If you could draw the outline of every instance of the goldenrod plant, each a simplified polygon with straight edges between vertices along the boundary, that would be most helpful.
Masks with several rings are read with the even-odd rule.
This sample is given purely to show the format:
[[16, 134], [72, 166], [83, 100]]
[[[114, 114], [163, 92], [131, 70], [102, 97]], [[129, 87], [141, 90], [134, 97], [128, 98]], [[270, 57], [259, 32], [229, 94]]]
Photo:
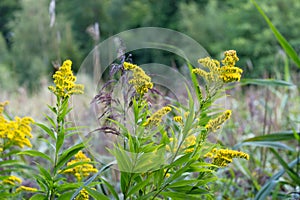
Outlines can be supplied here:
[[[220, 65], [219, 61], [209, 58], [199, 59], [199, 63], [203, 65], [203, 69], [197, 68], [191, 69], [192, 81], [197, 92], [195, 95], [188, 89], [188, 106], [175, 102], [169, 102], [165, 101], [153, 107], [151, 102], [155, 92], [155, 87], [150, 78], [138, 65], [127, 62], [122, 63], [120, 82], [123, 87], [122, 96], [117, 98], [124, 99], [123, 101], [112, 100], [111, 91], [105, 92], [104, 88], [94, 100], [104, 104], [110, 109], [106, 109], [105, 115], [100, 114], [104, 124], [98, 130], [116, 135], [118, 139], [113, 148], [108, 150], [117, 160], [120, 179], [120, 188], [114, 187], [112, 183], [106, 180], [110, 177], [103, 176], [99, 177], [103, 182], [103, 189], [111, 199], [194, 199], [213, 199], [214, 197], [210, 184], [217, 180], [215, 173], [219, 168], [225, 167], [232, 162], [234, 157], [249, 160], [249, 155], [243, 152], [228, 149], [217, 144], [209, 142], [207, 138], [209, 134], [213, 134], [231, 117], [231, 110], [226, 110], [220, 113], [215, 113], [211, 107], [214, 101], [219, 97], [224, 85], [231, 82], [237, 82], [241, 79], [242, 70], [234, 65], [239, 59], [234, 50], [225, 51], [225, 57]], [[200, 85], [199, 78], [205, 80], [205, 85]], [[197, 97], [195, 102], [193, 96]]]
[[5, 102], [0, 102], [0, 170], [0, 197], [4, 197], [8, 199], [12, 199], [14, 198], [19, 199], [24, 192], [33, 193], [37, 191], [37, 188], [24, 185], [27, 176], [25, 176], [24, 169], [28, 168], [25, 163], [20, 160], [18, 154], [26, 150], [24, 149], [32, 147], [30, 139], [33, 138], [31, 125], [35, 122], [31, 117], [15, 117], [13, 121], [5, 111], [5, 107], [10, 103], [7, 101]]
[[[29, 197], [33, 200], [38, 199], [74, 199], [78, 200], [99, 199], [125, 199], [153, 200], [162, 199], [214, 199], [214, 192], [211, 184], [218, 179], [215, 172], [220, 168], [226, 167], [236, 158], [249, 159], [249, 155], [243, 152], [229, 149], [218, 144], [209, 141], [208, 136], [217, 132], [233, 113], [229, 110], [217, 110], [212, 107], [215, 101], [220, 95], [226, 83], [240, 81], [242, 70], [234, 65], [238, 59], [235, 50], [225, 51], [225, 57], [221, 65], [219, 61], [208, 58], [200, 59], [199, 63], [205, 68], [191, 68], [191, 80], [194, 85], [194, 90], [187, 89], [187, 105], [171, 100], [166, 100], [159, 93], [151, 79], [142, 68], [129, 62], [123, 62], [118, 69], [120, 73], [117, 81], [122, 87], [121, 96], [113, 96], [107, 84], [93, 100], [97, 102], [106, 104], [103, 113], [99, 113], [102, 126], [97, 131], [117, 136], [113, 147], [108, 150], [115, 159], [110, 163], [99, 163], [93, 160], [86, 148], [89, 144], [89, 138], [85, 141], [66, 145], [66, 139], [79, 133], [79, 127], [73, 127], [66, 118], [72, 109], [69, 105], [71, 96], [84, 93], [84, 86], [76, 83], [76, 78], [71, 69], [72, 64], [71, 60], [66, 60], [53, 76], [54, 82], [49, 88], [56, 98], [55, 106], [48, 106], [53, 115], [45, 115], [49, 125], [35, 122], [29, 117], [20, 118], [16, 117], [14, 121], [5, 118], [3, 113], [6, 102], [0, 104], [0, 133], [1, 141], [0, 152], [1, 158], [0, 167], [4, 169], [18, 162], [19, 157], [31, 156], [33, 160], [37, 159], [34, 166], [30, 167], [32, 185], [22, 185], [22, 179], [15, 169], [7, 169], [1, 172], [1, 183], [0, 190], [1, 194], [17, 199]], [[37, 148], [29, 142], [33, 136], [30, 126], [33, 122], [43, 131], [44, 141], [48, 149], [42, 152], [33, 149]], [[158, 100], [156, 106], [150, 103]], [[112, 172], [117, 178], [112, 179]], [[24, 147], [33, 148], [23, 150]]]
[[[43, 130], [45, 140], [43, 140], [48, 148], [44, 153], [33, 149], [36, 148], [30, 144], [29, 138], [33, 137], [29, 124], [34, 122], [31, 118], [26, 117], [21, 119], [16, 117], [16, 121], [7, 122], [1, 115], [1, 138], [3, 138], [3, 143], [1, 143], [1, 154], [3, 159], [7, 152], [7, 148], [13, 145], [18, 145], [21, 149], [25, 145], [33, 148], [30, 150], [18, 151], [17, 156], [30, 156], [37, 160], [34, 167], [31, 167], [32, 181], [36, 187], [33, 188], [21, 185], [21, 179], [14, 176], [5, 176], [2, 180], [2, 184], [5, 188], [7, 193], [16, 193], [27, 192], [32, 194], [30, 199], [70, 199], [73, 193], [81, 186], [86, 178], [97, 172], [95, 165], [96, 163], [91, 161], [82, 151], [86, 145], [82, 142], [66, 146], [65, 144], [66, 138], [78, 133], [78, 127], [73, 127], [67, 120], [67, 116], [72, 109], [69, 105], [70, 97], [76, 94], [82, 94], [84, 91], [84, 86], [80, 84], [76, 84], [76, 78], [71, 69], [72, 63], [70, 60], [66, 60], [53, 76], [54, 82], [54, 86], [49, 86], [49, 90], [56, 96], [56, 104], [53, 106], [48, 106], [53, 115], [46, 115], [49, 125], [42, 124], [37, 122], [34, 123]], [[90, 199], [86, 189], [82, 189], [79, 194], [74, 198], [78, 199]], [[5, 104], [1, 104], [1, 113], [2, 111]], [[17, 200], [26, 196], [18, 196]]]

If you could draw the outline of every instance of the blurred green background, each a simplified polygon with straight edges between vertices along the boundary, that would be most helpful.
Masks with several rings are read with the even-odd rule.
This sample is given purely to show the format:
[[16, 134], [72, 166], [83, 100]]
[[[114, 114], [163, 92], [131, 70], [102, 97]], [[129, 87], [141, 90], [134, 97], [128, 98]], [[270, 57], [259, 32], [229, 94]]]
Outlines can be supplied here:
[[[76, 0], [69, 1], [56, 0], [54, 24], [50, 25], [51, 18], [50, 5], [51, 0], [0, 0], [0, 89], [13, 90], [16, 85], [21, 85], [32, 90], [39, 89], [39, 80], [53, 72], [53, 63], [60, 63], [65, 59], [70, 59], [74, 62], [75, 72], [83, 60], [96, 44], [119, 32], [138, 27], [153, 26], [173, 29], [190, 36], [202, 45], [213, 58], [221, 58], [222, 52], [228, 49], [236, 49], [240, 58], [238, 65], [244, 69], [244, 77], [258, 78], [273, 77], [282, 79], [283, 69], [282, 65], [286, 64], [286, 57], [279, 44], [264, 20], [249, 0], [167, 0], [163, 1], [155, 0]], [[300, 52], [300, 39], [298, 30], [300, 26], [300, 0], [261, 0], [259, 3], [273, 23], [290, 43], [296, 51]], [[172, 56], [166, 56], [166, 52], [160, 52], [140, 53], [136, 52], [134, 59], [134, 63], [156, 62], [179, 67], [183, 64]], [[96, 37], [91, 28], [95, 23], [99, 23], [100, 37]], [[297, 70], [290, 62], [290, 69]]]

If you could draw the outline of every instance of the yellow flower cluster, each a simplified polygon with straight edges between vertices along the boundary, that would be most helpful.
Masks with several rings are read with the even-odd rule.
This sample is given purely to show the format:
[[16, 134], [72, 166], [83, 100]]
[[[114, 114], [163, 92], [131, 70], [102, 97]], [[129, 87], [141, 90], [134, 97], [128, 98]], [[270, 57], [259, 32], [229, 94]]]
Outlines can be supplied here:
[[173, 119], [174, 121], [182, 125], [183, 123], [183, 121], [182, 116], [174, 116]]
[[226, 166], [233, 161], [233, 158], [242, 158], [248, 160], [249, 160], [249, 155], [243, 152], [238, 151], [234, 150], [222, 149], [217, 150], [215, 147], [214, 149], [205, 155], [204, 157], [212, 158], [212, 164], [222, 167], [224, 167]]
[[149, 117], [145, 123], [143, 123], [143, 126], [147, 126], [152, 125], [156, 126], [159, 125], [162, 120], [162, 117], [168, 113], [172, 110], [171, 107], [167, 106], [164, 107], [154, 113], [153, 115]]
[[[4, 184], [13, 186], [20, 185], [22, 182], [23, 181], [19, 178], [15, 176], [10, 176], [6, 178], [1, 182], [0, 181], [1, 186], [2, 184], [4, 185], [6, 185]], [[35, 188], [24, 186], [19, 186], [16, 190], [15, 192], [17, 193], [23, 191], [32, 192], [36, 192], [37, 190], [37, 188]]]
[[37, 188], [34, 188], [25, 186], [21, 186], [16, 189], [16, 193], [19, 192], [23, 191], [26, 192], [36, 192], [37, 190]]
[[[182, 144], [180, 148], [180, 149], [184, 150], [185, 153], [189, 153], [194, 151], [194, 146], [196, 143], [196, 137], [195, 135], [191, 135], [187, 137]], [[173, 150], [177, 151], [175, 150], [178, 148], [178, 144], [176, 143], [178, 143], [176, 137], [175, 139], [173, 138], [169, 138], [169, 141], [173, 143]], [[171, 150], [170, 145], [166, 145], [166, 150], [169, 151]]]
[[151, 79], [143, 70], [143, 69], [136, 65], [126, 62], [125, 61], [123, 65], [125, 70], [131, 70], [133, 73], [133, 78], [129, 80], [129, 84], [133, 84], [137, 93], [143, 96], [144, 94], [148, 92], [148, 89], [152, 89], [153, 87], [153, 82], [152, 84]]
[[65, 98], [69, 97], [74, 94], [82, 94], [84, 89], [84, 86], [80, 84], [75, 84], [76, 80], [76, 78], [73, 74], [72, 69], [71, 71], [72, 61], [68, 60], [66, 60], [61, 67], [57, 70], [53, 76], [54, 80], [55, 88], [54, 86], [50, 86], [48, 87], [50, 91], [51, 91], [56, 95], [60, 97]]
[[225, 57], [222, 61], [223, 66], [221, 67], [219, 61], [212, 59], [208, 57], [204, 58], [198, 60], [198, 62], [209, 69], [209, 73], [199, 68], [195, 69], [192, 70], [193, 73], [198, 74], [201, 76], [209, 83], [221, 81], [224, 83], [234, 82], [236, 81], [240, 81], [241, 75], [243, 71], [243, 70], [235, 66], [235, 64], [239, 59], [236, 54], [236, 50], [229, 50], [224, 52]]
[[[95, 168], [94, 168], [92, 164], [81, 164], [73, 167], [64, 171], [64, 173], [70, 173], [74, 175], [77, 179], [79, 181], [80, 181], [85, 177], [89, 176], [91, 172], [92, 173], [96, 173], [99, 171]], [[76, 163], [81, 162], [90, 162], [91, 160], [90, 158], [86, 157], [86, 155], [81, 151], [80, 151], [75, 155], [75, 159], [67, 163], [67, 166], [69, 166]]]
[[185, 149], [185, 153], [189, 153], [194, 151], [194, 147], [192, 146], [196, 145], [196, 137], [195, 135], [191, 135], [187, 137], [184, 142], [182, 148]]
[[[4, 116], [3, 114], [4, 106], [8, 104], [8, 102], [3, 102], [5, 103], [0, 103], [0, 138], [4, 139], [6, 143], [6, 146], [15, 145], [20, 146], [18, 147], [23, 148], [25, 146], [32, 147], [32, 145], [30, 142], [29, 138], [32, 138], [31, 129], [30, 124], [34, 122], [34, 120], [33, 119], [29, 117], [25, 117], [21, 118], [16, 116], [14, 121], [7, 120]], [[1, 146], [1, 151], [3, 151], [3, 149]]]
[[22, 182], [23, 181], [19, 178], [15, 176], [10, 176], [8, 177], [2, 181], [2, 184], [14, 185], [13, 186], [17, 184], [21, 184]]
[[226, 111], [221, 114], [221, 115], [214, 119], [209, 120], [205, 127], [207, 130], [208, 131], [212, 131], [214, 132], [219, 129], [222, 124], [227, 120], [230, 118], [231, 114], [231, 110], [226, 110]]
[[76, 196], [75, 200], [89, 200], [89, 196], [88, 192], [84, 189], [83, 188], [77, 196]]
[[240, 81], [241, 75], [241, 74], [243, 71], [243, 70], [237, 67], [235, 67], [235, 64], [239, 59], [236, 54], [236, 51], [232, 50], [228, 50], [230, 51], [225, 51], [224, 56], [225, 54], [225, 58], [222, 61], [223, 66], [221, 69], [221, 73], [220, 77], [223, 81], [225, 83], [237, 81]]

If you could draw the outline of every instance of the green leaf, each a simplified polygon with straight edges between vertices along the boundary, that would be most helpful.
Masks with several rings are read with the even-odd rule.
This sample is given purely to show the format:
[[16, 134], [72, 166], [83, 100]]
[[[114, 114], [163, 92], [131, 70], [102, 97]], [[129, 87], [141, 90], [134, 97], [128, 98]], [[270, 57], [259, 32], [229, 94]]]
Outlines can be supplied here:
[[194, 105], [195, 107], [194, 103], [193, 98], [189, 90], [188, 89], [187, 85], [186, 88], [188, 94], [189, 102], [188, 100], [189, 104], [189, 113], [182, 132], [183, 132], [183, 137], [185, 138], [189, 132], [189, 131], [191, 128], [192, 124], [194, 120]]
[[133, 194], [137, 192], [141, 189], [148, 185], [149, 182], [151, 177], [147, 178], [149, 179], [143, 180], [140, 182], [139, 182], [134, 186], [129, 189], [127, 196], [131, 196]]
[[10, 151], [6, 153], [1, 155], [1, 157], [3, 160], [7, 160], [2, 158], [6, 158], [19, 153], [20, 152], [22, 151], [20, 150], [11, 150], [10, 148]]
[[182, 180], [176, 181], [169, 185], [167, 186], [170, 187], [180, 187], [190, 185], [194, 186], [195, 185], [196, 185], [199, 180], [195, 179], [191, 179], [193, 180]]
[[243, 142], [235, 146], [234, 148], [237, 148], [241, 146], [256, 146], [263, 147], [278, 148], [285, 149], [291, 151], [295, 151], [295, 149], [294, 149], [289, 146], [288, 146], [285, 144], [279, 142], [267, 141], [252, 141], [250, 142]]
[[56, 115], [57, 115], [57, 112], [56, 107], [53, 107], [49, 105], [47, 105], [50, 110]]
[[170, 164], [168, 167], [169, 168], [176, 166], [178, 166], [182, 165], [182, 164], [187, 162], [188, 160], [189, 162], [190, 156], [189, 154], [186, 154], [178, 158], [173, 162], [171, 163]]
[[[179, 200], [186, 199], [193, 200], [197, 200], [201, 199], [201, 193], [197, 194], [189, 194], [177, 192], [173, 192], [170, 191], [166, 192], [161, 192], [160, 194], [164, 196], [164, 197], [168, 197], [173, 199], [171, 200]], [[203, 188], [202, 194], [208, 193], [208, 191], [204, 189]]]
[[[65, 183], [61, 185], [57, 188], [57, 189], [59, 193], [63, 193], [69, 191], [69, 190], [73, 190], [78, 188], [83, 184], [81, 183]], [[74, 192], [75, 191], [72, 191], [72, 195]], [[72, 196], [71, 194], [70, 198]]]
[[56, 149], [56, 154], [58, 154], [63, 144], [64, 144], [65, 132], [62, 126], [62, 130], [58, 133], [56, 143], [56, 147], [55, 145]]
[[38, 157], [45, 159], [51, 162], [52, 164], [53, 162], [53, 160], [47, 155], [41, 152], [34, 150], [28, 150], [20, 152], [19, 151], [18, 155], [27, 155], [31, 156]]
[[126, 192], [126, 188], [129, 181], [129, 179], [130, 173], [125, 172], [121, 171], [120, 182], [121, 191], [124, 193]]
[[46, 115], [44, 115], [50, 123], [54, 129], [56, 126], [56, 125], [54, 121], [50, 116]]
[[45, 195], [41, 194], [36, 194], [32, 196], [29, 200], [46, 200], [47, 199]]
[[[286, 169], [281, 169], [281, 170], [269, 179], [264, 185], [261, 189], [256, 195], [254, 200], [259, 200], [266, 199], [266, 198], [273, 190], [273, 189], [279, 181], [277, 180], [284, 174], [285, 170]], [[300, 160], [300, 158], [297, 158], [288, 164], [288, 167], [291, 168], [297, 164]]]
[[104, 200], [110, 200], [108, 197], [101, 193], [88, 187], [84, 187], [84, 188], [93, 198], [99, 200], [97, 199], [101, 200], [99, 199]]
[[282, 47], [288, 55], [296, 64], [300, 69], [300, 60], [297, 54], [297, 53], [287, 41], [282, 35], [276, 28], [272, 23], [265, 13], [264, 12], [259, 6], [256, 2], [255, 0], [252, 0], [252, 2], [263, 17], [268, 24], [273, 33]]
[[189, 62], [188, 65], [187, 63], [189, 69], [191, 78], [193, 85], [194, 88], [196, 93], [199, 104], [201, 103], [203, 99], [202, 98], [202, 93], [200, 88], [198, 82], [196, 74], [192, 73], [193, 67]]
[[45, 169], [41, 166], [38, 166], [40, 171], [40, 174], [45, 178], [43, 179], [47, 182], [47, 186], [48, 184], [49, 186], [52, 181], [52, 177], [50, 173]]
[[296, 183], [298, 185], [300, 185], [300, 176], [289, 167], [288, 165], [277, 152], [278, 151], [273, 150], [275, 149], [270, 149], [271, 151], [275, 156], [279, 162], [283, 167], [295, 184]]
[[267, 79], [241, 79], [240, 83], [243, 85], [251, 84], [253, 85], [270, 86], [277, 86], [290, 87], [294, 87], [295, 85], [289, 82], [283, 81], [284, 80]]
[[58, 200], [70, 200], [72, 196], [73, 192], [71, 190], [70, 192], [66, 192], [60, 195], [57, 199]]
[[[244, 140], [243, 142], [260, 141], [271, 141], [269, 142], [290, 140], [296, 139], [295, 138], [294, 132], [290, 131], [285, 131], [287, 132], [273, 133], [269, 134], [255, 137]], [[300, 135], [300, 132], [296, 133], [296, 134]]]
[[69, 159], [85, 147], [86, 146], [82, 143], [80, 143], [66, 150], [61, 154], [63, 155], [60, 155], [56, 166], [55, 165], [54, 171], [57, 172], [57, 170], [61, 168], [64, 164], [69, 161]]
[[3, 161], [0, 161], [0, 166], [3, 167], [10, 166], [14, 166], [15, 164], [19, 164], [22, 162], [15, 160], [7, 160]]
[[40, 123], [34, 123], [41, 128], [54, 140], [56, 140], [56, 138], [54, 132], [49, 128], [45, 125]]
[[270, 180], [272, 181], [268, 181], [268, 183], [264, 185], [264, 187], [259, 191], [255, 197], [255, 199], [253, 200], [260, 200], [267, 199], [267, 196], [272, 192], [274, 187], [276, 186], [279, 181], [277, 180]]
[[120, 200], [119, 199], [118, 195], [113, 186], [109, 183], [108, 184], [108, 180], [107, 182], [104, 178], [101, 178], [102, 182], [103, 182], [114, 197], [116, 200]]

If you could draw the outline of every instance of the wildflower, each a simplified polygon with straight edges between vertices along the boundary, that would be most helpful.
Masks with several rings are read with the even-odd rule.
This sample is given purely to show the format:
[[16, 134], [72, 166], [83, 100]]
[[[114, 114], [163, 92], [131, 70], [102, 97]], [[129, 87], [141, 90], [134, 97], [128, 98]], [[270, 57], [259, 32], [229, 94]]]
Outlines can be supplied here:
[[230, 118], [231, 114], [231, 110], [226, 110], [226, 111], [216, 118], [214, 119], [209, 120], [205, 127], [207, 130], [208, 131], [212, 131], [214, 132], [219, 129], [222, 124], [227, 120]]
[[31, 130], [30, 124], [34, 122], [34, 120], [33, 119], [29, 117], [25, 117], [21, 118], [16, 116], [14, 121], [10, 121], [4, 118], [3, 114], [2, 113], [5, 105], [9, 103], [7, 102], [4, 103], [0, 103], [0, 138], [6, 139], [6, 144], [9, 145], [16, 145], [22, 148], [25, 146], [32, 147], [29, 138], [32, 138]]
[[187, 137], [184, 142], [182, 148], [185, 149], [185, 153], [189, 153], [194, 151], [194, 147], [193, 147], [196, 143], [196, 137], [195, 135], [191, 135]]
[[136, 92], [142, 96], [149, 91], [147, 90], [153, 88], [153, 82], [152, 84], [151, 79], [143, 70], [143, 69], [136, 65], [126, 62], [125, 61], [123, 65], [125, 70], [131, 70], [133, 73], [133, 78], [129, 80], [129, 84], [133, 84], [135, 88]]
[[205, 155], [203, 156], [205, 157], [212, 158], [212, 164], [222, 167], [224, 167], [226, 166], [233, 161], [233, 158], [242, 158], [248, 160], [249, 160], [249, 155], [243, 152], [238, 151], [234, 150], [222, 149], [217, 150], [215, 147], [214, 149]]
[[75, 200], [89, 200], [89, 196], [88, 192], [84, 189], [83, 188], [77, 196], [76, 196]]
[[161, 109], [157, 111], [149, 118], [147, 120], [143, 125], [144, 126], [153, 125], [157, 126], [162, 121], [162, 117], [168, 113], [172, 110], [171, 107], [167, 106], [166, 106]]
[[3, 180], [2, 183], [4, 184], [13, 185], [13, 186], [17, 184], [21, 184], [22, 182], [23, 181], [19, 178], [15, 176], [9, 176], [9, 177]]
[[[90, 175], [90, 173], [96, 173], [99, 171], [95, 168], [94, 168], [92, 164], [88, 164], [86, 163], [84, 164], [80, 164], [73, 167], [64, 171], [64, 173], [70, 173], [74, 175], [77, 179], [79, 181], [80, 181], [84, 178], [82, 177], [86, 177]], [[86, 157], [86, 155], [81, 151], [80, 151], [75, 155], [75, 159], [67, 163], [67, 166], [69, 166], [76, 163], [81, 162], [90, 162], [91, 160], [90, 158]]]
[[183, 124], [183, 120], [181, 116], [174, 116], [173, 119], [174, 121], [182, 125]]
[[197, 61], [205, 67], [209, 69], [209, 73], [201, 69], [197, 68], [198, 69], [193, 69], [192, 72], [201, 76], [209, 83], [216, 82], [220, 82], [227, 83], [231, 82], [240, 81], [241, 75], [243, 71], [243, 70], [235, 66], [235, 64], [239, 59], [236, 54], [236, 51], [232, 50], [229, 50], [224, 52], [225, 57], [222, 61], [223, 66], [220, 66], [220, 62], [216, 60], [212, 59], [208, 57], [200, 59]]
[[[196, 137], [195, 135], [191, 135], [187, 137], [186, 137], [184, 141], [180, 147], [181, 150], [184, 150], [185, 153], [189, 153], [194, 151], [194, 146], [196, 143]], [[169, 138], [170, 143], [173, 143], [172, 148], [173, 146], [173, 151], [175, 152], [178, 147], [178, 142], [176, 138], [175, 139], [173, 138]], [[167, 151], [171, 151], [171, 149], [170, 145], [166, 145], [166, 149]]]
[[28, 192], [36, 192], [37, 190], [37, 188], [34, 188], [25, 186], [21, 186], [16, 189], [16, 193], [23, 191]]
[[55, 87], [54, 86], [50, 86], [48, 87], [50, 91], [51, 91], [56, 95], [60, 97], [65, 98], [69, 97], [73, 94], [82, 94], [84, 89], [84, 86], [80, 84], [75, 84], [76, 80], [76, 78], [73, 74], [73, 73], [71, 69], [72, 62], [70, 60], [66, 60], [63, 64], [59, 69], [60, 70], [56, 71], [54, 75], [53, 75]]

